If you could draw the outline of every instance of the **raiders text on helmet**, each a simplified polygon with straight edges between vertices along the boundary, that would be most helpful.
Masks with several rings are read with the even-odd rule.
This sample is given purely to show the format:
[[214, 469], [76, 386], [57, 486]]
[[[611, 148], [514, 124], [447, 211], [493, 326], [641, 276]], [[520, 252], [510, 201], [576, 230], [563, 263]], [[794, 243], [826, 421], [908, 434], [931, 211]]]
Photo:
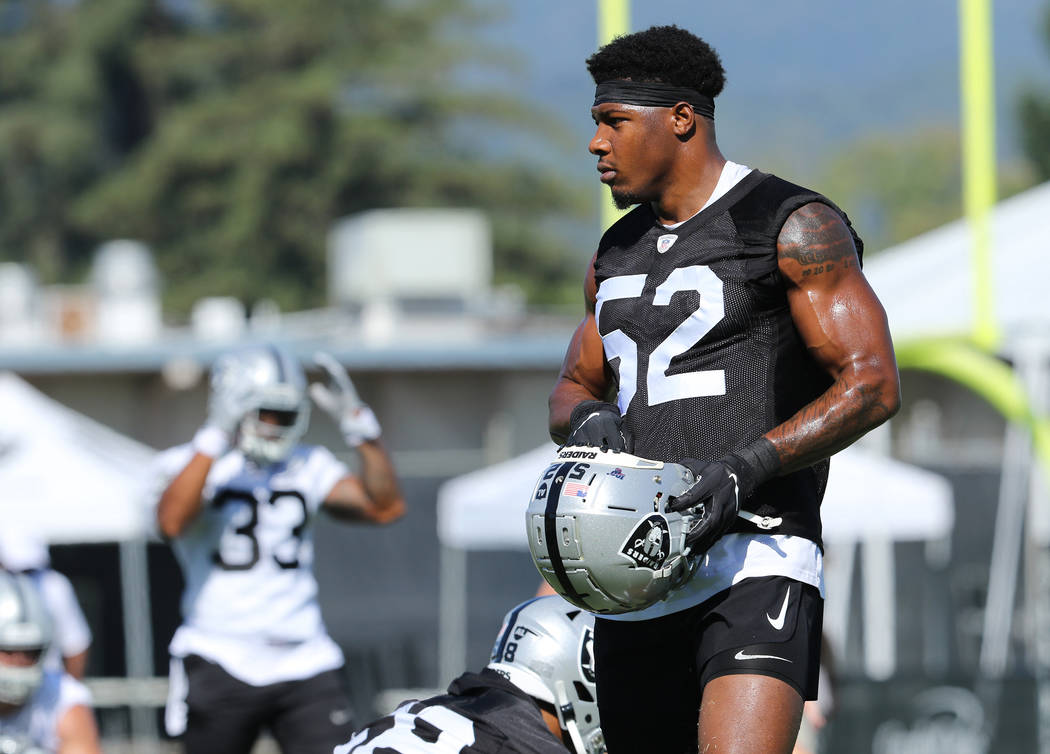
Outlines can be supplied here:
[[604, 754], [605, 748], [597, 707], [592, 645], [593, 617], [585, 611], [577, 609], [558, 596], [534, 598], [517, 606], [507, 613], [493, 648], [489, 668], [499, 673], [527, 694], [554, 707], [563, 730], [578, 754]]
[[570, 602], [592, 612], [614, 614], [643, 609], [660, 600], [690, 577], [696, 565], [685, 550], [684, 537], [694, 521], [693, 514], [668, 511], [668, 499], [685, 491], [694, 481], [692, 473], [684, 466], [645, 459], [621, 452], [605, 452], [590, 448], [567, 447], [560, 450], [556, 459], [545, 469], [535, 487], [526, 517], [530, 550], [538, 570], [553, 588]]
[[[218, 359], [212, 372], [212, 400], [220, 399], [226, 390], [248, 391], [251, 397], [249, 410], [240, 423], [237, 441], [240, 448], [247, 457], [260, 464], [270, 464], [286, 459], [305, 433], [309, 422], [310, 404], [307, 398], [307, 380], [301, 364], [284, 349], [275, 345], [248, 346], [225, 354]], [[283, 420], [278, 424], [260, 419], [260, 411], [273, 412]]]
[[6, 660], [0, 660], [0, 702], [13, 705], [21, 705], [33, 694], [43, 681], [43, 658], [52, 636], [51, 621], [36, 586], [28, 576], [0, 570], [0, 650], [11, 653], [26, 653], [33, 659], [28, 665], [23, 662], [10, 663]]

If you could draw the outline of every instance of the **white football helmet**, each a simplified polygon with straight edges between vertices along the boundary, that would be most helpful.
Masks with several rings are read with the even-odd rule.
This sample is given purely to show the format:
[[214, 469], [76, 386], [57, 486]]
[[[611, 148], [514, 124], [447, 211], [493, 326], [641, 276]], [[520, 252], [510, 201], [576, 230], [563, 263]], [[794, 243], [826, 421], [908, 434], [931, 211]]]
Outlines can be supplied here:
[[[287, 458], [306, 432], [310, 414], [306, 377], [301, 364], [284, 349], [275, 345], [257, 345], [232, 351], [219, 357], [211, 372], [211, 399], [213, 403], [226, 401], [237, 404], [237, 411], [246, 411], [238, 423], [237, 445], [246, 456], [261, 465], [276, 463]], [[269, 413], [269, 421], [263, 419], [260, 413]]]
[[668, 511], [668, 499], [686, 491], [694, 482], [693, 474], [685, 466], [640, 458], [624, 452], [602, 451], [596, 448], [566, 446], [559, 451], [556, 458], [540, 476], [527, 509], [526, 520], [530, 550], [536, 567], [549, 584], [569, 602], [593, 613], [616, 614], [643, 609], [666, 597], [671, 590], [685, 583], [695, 571], [700, 558], [690, 558], [684, 539], [697, 518], [692, 513]]
[[42, 683], [44, 655], [51, 641], [52, 633], [52, 623], [34, 582], [27, 575], [0, 570], [0, 652], [25, 652], [34, 658], [30, 664], [12, 663], [0, 656], [0, 702], [18, 706], [24, 704]]
[[569, 604], [560, 597], [552, 595], [532, 599], [516, 606], [507, 613], [493, 647], [488, 668], [499, 673], [527, 694], [554, 707], [564, 734], [577, 754], [605, 754], [606, 749], [600, 723], [596, 697], [593, 647], [593, 616]]

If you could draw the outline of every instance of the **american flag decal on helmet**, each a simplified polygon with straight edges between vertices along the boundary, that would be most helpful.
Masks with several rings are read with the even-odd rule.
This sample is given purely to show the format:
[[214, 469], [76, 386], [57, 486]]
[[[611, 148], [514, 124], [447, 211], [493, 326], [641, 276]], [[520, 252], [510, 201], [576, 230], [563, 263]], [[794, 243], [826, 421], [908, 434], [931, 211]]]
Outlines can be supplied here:
[[565, 482], [563, 489], [563, 494], [575, 497], [586, 497], [589, 490], [589, 486], [578, 482], [570, 482]]

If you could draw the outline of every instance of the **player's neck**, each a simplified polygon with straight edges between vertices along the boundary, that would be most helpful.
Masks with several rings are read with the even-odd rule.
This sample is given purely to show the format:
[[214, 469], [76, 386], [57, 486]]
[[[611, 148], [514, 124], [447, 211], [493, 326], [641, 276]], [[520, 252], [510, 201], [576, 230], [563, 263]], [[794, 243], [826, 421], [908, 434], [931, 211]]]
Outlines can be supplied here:
[[665, 188], [661, 193], [659, 198], [651, 203], [652, 210], [662, 225], [673, 225], [685, 221], [702, 209], [716, 188], [723, 169], [727, 161], [721, 153], [717, 146], [712, 144], [677, 161]]
[[563, 733], [557, 717], [555, 713], [541, 704], [540, 710], [545, 723], [552, 733], [559, 741], [563, 741]]

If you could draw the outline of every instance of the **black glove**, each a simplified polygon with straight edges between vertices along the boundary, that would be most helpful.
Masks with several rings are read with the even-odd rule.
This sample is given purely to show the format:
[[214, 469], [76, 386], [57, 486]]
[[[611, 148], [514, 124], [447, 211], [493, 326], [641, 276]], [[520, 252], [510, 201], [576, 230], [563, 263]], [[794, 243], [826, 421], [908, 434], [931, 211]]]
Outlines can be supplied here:
[[623, 418], [617, 406], [607, 402], [591, 400], [579, 403], [573, 410], [570, 417], [570, 430], [566, 445], [573, 446], [591, 446], [609, 450], [631, 452], [632, 443], [629, 435], [622, 427]]
[[697, 480], [686, 492], [667, 501], [669, 510], [678, 511], [692, 509], [699, 519], [687, 533], [685, 543], [693, 555], [703, 554], [730, 528], [741, 509], [741, 505], [759, 485], [779, 471], [781, 463], [772, 444], [763, 437], [754, 443], [717, 461], [710, 462], [689, 458], [679, 462], [691, 470]]

